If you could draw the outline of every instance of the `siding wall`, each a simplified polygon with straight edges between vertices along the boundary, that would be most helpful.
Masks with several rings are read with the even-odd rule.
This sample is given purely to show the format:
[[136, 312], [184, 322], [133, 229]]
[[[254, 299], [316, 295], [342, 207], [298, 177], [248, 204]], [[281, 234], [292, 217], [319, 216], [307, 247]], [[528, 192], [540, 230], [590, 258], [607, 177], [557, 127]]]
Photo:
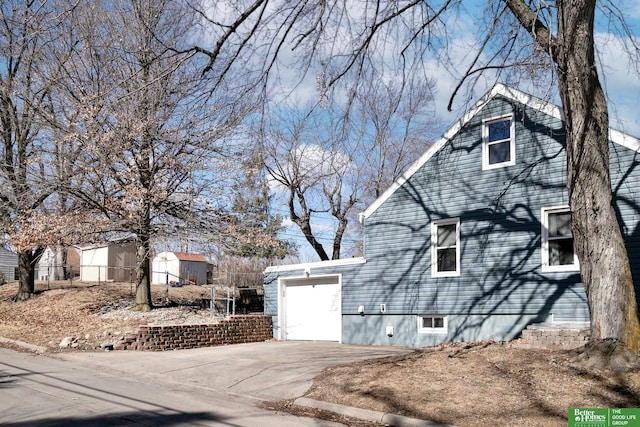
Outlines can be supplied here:
[[[377, 210], [366, 221], [367, 246], [365, 255], [368, 262], [362, 273], [372, 285], [366, 288], [356, 287], [373, 301], [386, 302], [389, 314], [438, 314], [462, 316], [517, 316], [519, 324], [531, 318], [545, 318], [552, 314], [555, 320], [586, 320], [588, 315], [582, 286], [576, 273], [541, 274], [541, 208], [568, 204], [565, 182], [566, 168], [563, 144], [564, 130], [559, 120], [500, 98], [495, 98]], [[482, 170], [482, 120], [515, 113], [516, 165], [492, 170]], [[431, 278], [431, 225], [434, 220], [460, 217], [461, 253], [461, 273], [459, 277]], [[466, 336], [462, 326], [451, 339]], [[345, 301], [345, 312], [354, 308]]]
[[636, 298], [640, 297], [640, 166], [640, 153], [611, 143], [610, 148], [610, 154], [612, 185], [616, 211], [622, 230], [629, 256], [636, 292]]
[[15, 280], [15, 271], [18, 265], [18, 255], [0, 246], [0, 274], [2, 274], [7, 282]]
[[108, 266], [108, 247], [98, 247], [100, 248], [85, 249], [81, 251], [81, 255], [80, 280], [91, 282], [103, 281], [107, 279], [106, 266]]
[[169, 273], [168, 281], [180, 281], [180, 263], [179, 261], [173, 252], [162, 252], [154, 257], [152, 261], [152, 284], [161, 285], [166, 285], [167, 279], [167, 273]]
[[[505, 340], [516, 338], [529, 323], [546, 321], [588, 321], [588, 309], [584, 290], [578, 272], [543, 273], [541, 265], [542, 208], [568, 205], [564, 143], [565, 131], [561, 120], [502, 97], [495, 97], [446, 144], [365, 220], [365, 265], [326, 268], [325, 273], [342, 273], [343, 342], [357, 344], [387, 344], [419, 347], [448, 341]], [[611, 165], [614, 196], [630, 256], [635, 283], [640, 283], [640, 172], [638, 168], [639, 153], [611, 143]], [[482, 171], [482, 121], [511, 113], [515, 114], [516, 165]], [[460, 218], [461, 264], [459, 277], [435, 278], [431, 276], [431, 225], [434, 220]], [[277, 277], [303, 275], [303, 269], [265, 275], [265, 314], [277, 316]], [[448, 315], [447, 334], [418, 334], [418, 314]], [[357, 314], [359, 304], [370, 308], [364, 317]], [[387, 337], [386, 326], [394, 326], [394, 337]], [[380, 304], [386, 304], [386, 313], [380, 313]]]
[[207, 265], [205, 262], [193, 261], [180, 261], [180, 277], [194, 282], [201, 285], [206, 284], [207, 270]]
[[108, 248], [108, 279], [118, 282], [126, 282], [131, 280], [135, 280], [136, 252], [136, 244], [135, 240], [130, 242], [126, 242], [111, 244]]

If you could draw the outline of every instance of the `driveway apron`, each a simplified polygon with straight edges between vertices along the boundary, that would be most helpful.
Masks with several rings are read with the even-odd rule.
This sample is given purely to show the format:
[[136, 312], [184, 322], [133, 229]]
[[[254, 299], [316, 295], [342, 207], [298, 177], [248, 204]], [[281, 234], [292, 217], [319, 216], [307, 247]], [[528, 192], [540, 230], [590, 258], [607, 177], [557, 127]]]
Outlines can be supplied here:
[[66, 360], [89, 367], [120, 372], [123, 376], [145, 378], [178, 386], [196, 387], [258, 400], [268, 400], [273, 401], [300, 397], [310, 388], [314, 377], [327, 367], [361, 360], [407, 353], [411, 351], [406, 348], [345, 345], [331, 342], [272, 341], [266, 342], [163, 352], [120, 351], [87, 353], [64, 353], [56, 356]]

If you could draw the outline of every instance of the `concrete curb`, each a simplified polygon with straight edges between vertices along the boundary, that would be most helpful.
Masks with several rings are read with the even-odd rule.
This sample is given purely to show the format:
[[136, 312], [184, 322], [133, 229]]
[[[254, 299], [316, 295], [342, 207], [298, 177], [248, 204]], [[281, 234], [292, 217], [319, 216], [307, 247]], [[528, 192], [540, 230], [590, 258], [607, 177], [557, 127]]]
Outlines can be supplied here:
[[351, 417], [369, 421], [381, 422], [390, 426], [403, 427], [456, 427], [451, 425], [439, 423], [431, 421], [407, 417], [399, 415], [364, 409], [310, 399], [302, 397], [295, 400], [294, 404], [301, 406], [310, 407], [328, 411]]
[[40, 354], [46, 353], [48, 348], [39, 346], [21, 341], [0, 337], [0, 343], [8, 344], [22, 348], [26, 350]]

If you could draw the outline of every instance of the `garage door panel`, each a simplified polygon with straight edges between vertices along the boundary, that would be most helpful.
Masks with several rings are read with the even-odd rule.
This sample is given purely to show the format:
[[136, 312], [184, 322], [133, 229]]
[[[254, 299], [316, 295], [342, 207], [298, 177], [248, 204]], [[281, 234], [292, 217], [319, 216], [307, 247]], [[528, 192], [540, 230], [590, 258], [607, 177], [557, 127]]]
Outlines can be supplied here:
[[316, 279], [312, 284], [303, 284], [298, 282], [294, 285], [287, 285], [285, 295], [285, 323], [286, 339], [295, 340], [340, 341], [341, 335], [341, 302], [340, 285], [336, 283], [324, 284], [318, 283]]

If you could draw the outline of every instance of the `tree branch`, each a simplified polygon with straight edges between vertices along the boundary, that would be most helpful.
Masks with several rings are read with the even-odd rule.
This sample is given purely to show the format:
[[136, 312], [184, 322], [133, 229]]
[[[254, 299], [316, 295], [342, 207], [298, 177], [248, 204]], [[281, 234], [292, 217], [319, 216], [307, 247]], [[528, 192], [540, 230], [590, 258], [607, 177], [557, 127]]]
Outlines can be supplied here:
[[504, 0], [504, 2], [524, 28], [530, 33], [533, 38], [550, 56], [554, 62], [557, 62], [557, 39], [551, 32], [538, 18], [537, 14], [532, 11], [530, 7], [525, 4], [522, 0]]

